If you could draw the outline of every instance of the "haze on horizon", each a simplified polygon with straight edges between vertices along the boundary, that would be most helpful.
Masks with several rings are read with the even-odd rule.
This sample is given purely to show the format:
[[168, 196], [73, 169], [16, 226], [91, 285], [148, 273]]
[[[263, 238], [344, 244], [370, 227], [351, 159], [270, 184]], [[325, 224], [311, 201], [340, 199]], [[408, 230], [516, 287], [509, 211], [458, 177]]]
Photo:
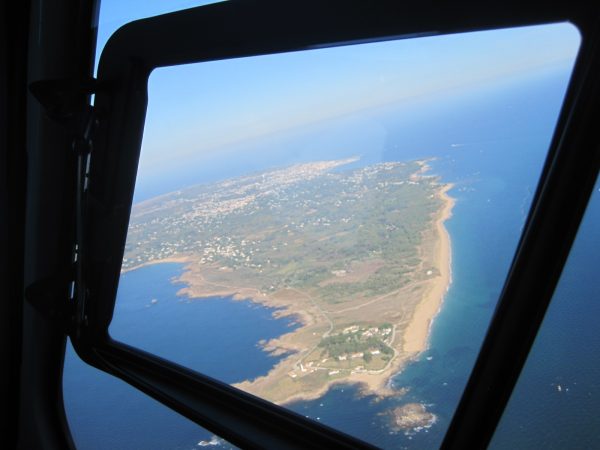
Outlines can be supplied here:
[[[199, 167], [222, 166], [245, 150], [238, 145], [355, 112], [390, 104], [400, 105], [431, 102], [450, 94], [532, 73], [561, 69], [569, 70], [579, 45], [580, 37], [576, 27], [567, 23], [389, 41], [211, 62], [158, 69], [152, 73], [149, 82], [149, 101], [138, 178], [145, 185], [164, 180], [168, 173], [172, 177], [193, 165]], [[131, 20], [213, 2], [209, 1], [165, 3], [129, 2], [103, 2], [99, 26], [98, 50], [102, 48], [112, 33]], [[254, 144], [252, 151], [256, 158], [269, 157], [268, 150]]]
[[369, 108], [435, 97], [529, 72], [562, 67], [569, 68], [578, 44], [578, 33], [571, 25], [554, 25], [430, 37], [355, 45], [188, 65], [156, 70], [149, 80], [149, 104], [141, 169], [149, 174], [173, 164], [173, 160], [193, 157], [200, 161], [202, 156], [221, 151], [229, 145]]

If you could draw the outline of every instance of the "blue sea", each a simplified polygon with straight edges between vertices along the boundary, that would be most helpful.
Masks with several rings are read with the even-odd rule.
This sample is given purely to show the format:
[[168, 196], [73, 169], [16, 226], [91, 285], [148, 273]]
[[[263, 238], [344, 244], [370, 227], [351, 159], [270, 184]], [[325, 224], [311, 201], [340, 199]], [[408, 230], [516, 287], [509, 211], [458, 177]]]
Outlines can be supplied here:
[[[338, 386], [316, 401], [291, 403], [290, 409], [386, 448], [434, 449], [439, 446], [464, 387], [492, 315], [519, 238], [554, 129], [569, 76], [568, 69], [548, 69], [430, 98], [364, 111], [250, 143], [245, 153], [239, 148], [235, 164], [225, 164], [211, 175], [192, 168], [177, 177], [167, 177], [154, 184], [138, 183], [137, 201], [195, 183], [298, 162], [361, 155], [359, 164], [436, 157], [431, 171], [455, 186], [449, 193], [457, 200], [452, 217], [446, 223], [452, 241], [452, 284], [432, 328], [429, 349], [392, 380], [395, 387], [409, 389], [405, 397], [381, 400], [359, 394], [354, 386]], [[596, 331], [600, 308], [600, 288], [594, 276], [598, 266], [600, 204], [596, 198], [587, 218], [526, 367], [492, 443], [494, 449], [533, 448], [600, 448], [600, 418], [596, 413], [600, 404], [600, 336]], [[273, 356], [262, 350], [262, 344], [299, 326], [292, 317], [277, 318], [277, 310], [222, 297], [191, 301], [176, 294], [182, 286], [172, 281], [183, 271], [180, 264], [159, 264], [128, 272], [121, 277], [115, 315], [110, 331], [115, 338], [230, 383], [262, 376], [284, 356]], [[69, 346], [65, 363], [64, 386], [65, 405], [74, 440], [80, 449], [194, 449], [200, 440], [210, 440], [211, 434], [121, 382], [82, 363]], [[385, 411], [408, 402], [421, 402], [439, 418], [430, 429], [406, 433], [392, 431]], [[263, 149], [260, 159], [252, 147]]]

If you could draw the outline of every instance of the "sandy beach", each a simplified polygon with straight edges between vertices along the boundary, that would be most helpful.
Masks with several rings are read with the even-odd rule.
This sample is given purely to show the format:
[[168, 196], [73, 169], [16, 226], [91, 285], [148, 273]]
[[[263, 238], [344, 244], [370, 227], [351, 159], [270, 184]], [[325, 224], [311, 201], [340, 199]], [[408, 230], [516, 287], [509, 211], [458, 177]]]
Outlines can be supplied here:
[[159, 264], [168, 263], [189, 263], [193, 261], [192, 257], [185, 255], [175, 256], [167, 258], [163, 258], [158, 260], [154, 260], [138, 265], [125, 269], [120, 270], [122, 274], [148, 266]]
[[426, 350], [432, 322], [440, 309], [447, 291], [451, 282], [451, 246], [449, 234], [445, 227], [444, 222], [451, 217], [453, 207], [455, 203], [454, 199], [448, 196], [447, 193], [453, 185], [446, 185], [439, 195], [444, 201], [444, 207], [435, 223], [436, 228], [439, 238], [435, 246], [434, 255], [435, 265], [439, 268], [440, 274], [431, 285], [430, 289], [416, 309], [413, 317], [404, 334], [404, 351], [411, 353], [420, 353]]

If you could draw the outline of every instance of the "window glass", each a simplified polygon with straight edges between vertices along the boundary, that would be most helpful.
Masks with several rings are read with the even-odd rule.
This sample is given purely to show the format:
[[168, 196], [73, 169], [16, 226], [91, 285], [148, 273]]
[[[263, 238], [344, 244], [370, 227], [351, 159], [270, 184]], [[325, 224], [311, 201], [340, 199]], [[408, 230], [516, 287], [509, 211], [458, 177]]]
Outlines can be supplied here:
[[597, 323], [600, 312], [600, 284], [597, 277], [600, 264], [600, 184], [598, 182], [551, 303], [528, 359], [492, 441], [491, 449], [538, 448], [553, 449], [576, 448], [587, 449], [600, 448], [600, 419], [598, 415], [600, 392], [600, 339]]
[[157, 69], [150, 76], [147, 120], [117, 304], [110, 332], [114, 338], [182, 364], [383, 447], [435, 448], [442, 440], [475, 359], [519, 239], [564, 96], [579, 39], [575, 28], [563, 24], [366, 44]]
[[171, 449], [176, 450], [189, 450], [203, 447], [225, 449], [236, 448], [227, 442], [183, 417], [117, 378], [91, 367], [79, 359], [70, 344], [66, 351], [63, 385], [65, 408], [71, 433], [77, 449], [84, 450], [125, 450], [136, 449], [159, 450]]
[[100, 8], [98, 20], [98, 27], [96, 51], [96, 71], [100, 55], [108, 40], [114, 32], [127, 23], [137, 20], [177, 11], [210, 4], [223, 2], [228, 0], [173, 0], [165, 1], [155, 0], [151, 1], [145, 0], [130, 0], [126, 1], [116, 0], [103, 0], [100, 2]]
[[[435, 448], [441, 442], [470, 372], [517, 243], [552, 134], [579, 43], [575, 28], [563, 24], [370, 44], [161, 69], [152, 73], [149, 88], [149, 107], [133, 211], [114, 318], [110, 331], [113, 337], [201, 371], [385, 448]], [[229, 445], [116, 379], [85, 365], [68, 349], [64, 385], [67, 414], [78, 448], [191, 448]], [[207, 2], [103, 2], [100, 14], [98, 49], [118, 27], [129, 21]]]

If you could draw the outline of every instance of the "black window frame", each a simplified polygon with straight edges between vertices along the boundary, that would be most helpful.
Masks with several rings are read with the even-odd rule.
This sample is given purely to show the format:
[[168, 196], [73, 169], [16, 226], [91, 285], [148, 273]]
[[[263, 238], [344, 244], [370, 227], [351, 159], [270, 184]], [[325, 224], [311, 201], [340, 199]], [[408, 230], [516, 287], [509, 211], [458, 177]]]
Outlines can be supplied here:
[[76, 302], [79, 318], [69, 336], [79, 356], [89, 364], [118, 377], [186, 417], [242, 448], [370, 448], [368, 444], [194, 371], [112, 339], [107, 332], [113, 313], [130, 215], [147, 104], [147, 80], [153, 68], [384, 40], [563, 22], [574, 23], [581, 35], [580, 50], [528, 218], [495, 312], [464, 393], [442, 444], [443, 449], [485, 448], [491, 438], [530, 349], [565, 262], [595, 182], [600, 159], [600, 147], [593, 120], [600, 115], [600, 6], [583, 1], [556, 3], [509, 1], [493, 4], [468, 1], [446, 2], [351, 1], [305, 2], [238, 1], [232, 0], [132, 22], [119, 29], [109, 40], [100, 58], [93, 113], [99, 125], [94, 137], [88, 177], [89, 186], [78, 201]]

